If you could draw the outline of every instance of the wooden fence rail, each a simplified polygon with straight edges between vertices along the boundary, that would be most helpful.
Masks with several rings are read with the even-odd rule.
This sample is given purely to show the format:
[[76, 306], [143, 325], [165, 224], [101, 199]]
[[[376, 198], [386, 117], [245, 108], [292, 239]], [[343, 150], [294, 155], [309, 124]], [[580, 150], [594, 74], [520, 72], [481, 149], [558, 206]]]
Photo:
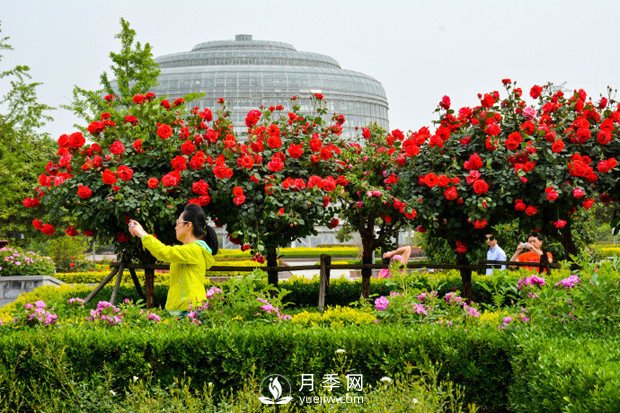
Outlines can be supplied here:
[[[301, 270], [319, 270], [319, 294], [318, 307], [324, 310], [326, 297], [329, 287], [331, 270], [346, 269], [344, 270], [379, 269], [389, 268], [387, 264], [331, 264], [332, 257], [328, 255], [321, 255], [319, 264], [290, 266], [261, 267], [240, 266], [236, 267], [226, 266], [213, 266], [207, 270], [206, 277], [211, 272], [235, 272], [246, 271], [250, 272], [258, 268], [264, 271], [289, 272]], [[135, 272], [136, 269], [169, 270], [170, 266], [166, 264], [145, 265], [126, 263], [121, 261], [109, 264], [113, 271], [86, 297], [85, 302], [90, 301], [115, 275], [117, 278], [111, 296], [110, 302], [114, 304], [124, 269], [129, 269], [134, 284], [140, 296], [146, 299], [147, 305], [153, 302], [154, 297], [145, 297]], [[551, 268], [559, 268], [558, 264], [550, 263], [546, 266], [535, 263], [528, 263], [508, 261], [499, 261], [485, 260], [478, 263], [469, 265], [424, 263], [418, 262], [411, 262], [402, 268], [417, 269], [454, 269], [459, 270], [466, 269], [480, 271], [490, 267], [498, 269], [501, 264], [509, 267], [539, 267], [547, 271]], [[152, 290], [148, 293], [152, 294]]]

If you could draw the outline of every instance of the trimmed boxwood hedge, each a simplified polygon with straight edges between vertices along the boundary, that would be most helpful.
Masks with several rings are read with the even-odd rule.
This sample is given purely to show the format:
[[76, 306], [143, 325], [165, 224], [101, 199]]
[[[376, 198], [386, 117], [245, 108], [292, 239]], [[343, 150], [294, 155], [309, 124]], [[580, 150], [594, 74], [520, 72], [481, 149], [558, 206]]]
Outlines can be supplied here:
[[510, 354], [505, 350], [512, 347], [512, 337], [489, 328], [451, 329], [439, 326], [424, 325], [408, 327], [370, 325], [363, 327], [332, 329], [304, 328], [289, 324], [230, 325], [209, 329], [184, 323], [162, 324], [146, 328], [136, 329], [129, 326], [112, 328], [98, 327], [87, 324], [78, 326], [29, 329], [3, 334], [0, 327], [0, 393], [8, 388], [10, 382], [58, 386], [67, 385], [66, 381], [83, 382], [103, 371], [112, 374], [115, 391], [122, 391], [133, 378], [151, 376], [160, 381], [163, 387], [173, 384], [176, 377], [189, 377], [197, 390], [210, 381], [218, 391], [239, 390], [248, 376], [262, 378], [272, 374], [285, 375], [298, 390], [302, 374], [314, 374], [319, 377], [339, 371], [334, 359], [336, 349], [345, 349], [351, 373], [363, 374], [365, 386], [376, 383], [385, 376], [394, 378], [423, 371], [430, 365], [441, 365], [439, 376], [465, 386], [466, 399], [493, 411], [502, 410], [507, 404], [508, 388], [512, 375]]

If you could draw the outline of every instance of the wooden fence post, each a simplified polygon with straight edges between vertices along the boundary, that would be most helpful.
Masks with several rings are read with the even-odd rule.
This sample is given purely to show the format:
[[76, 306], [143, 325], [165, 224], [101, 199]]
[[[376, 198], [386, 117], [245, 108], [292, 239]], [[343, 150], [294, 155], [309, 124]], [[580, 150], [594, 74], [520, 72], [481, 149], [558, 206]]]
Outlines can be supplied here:
[[327, 292], [329, 287], [330, 274], [331, 256], [324, 254], [320, 255], [320, 278], [319, 295], [319, 299], [318, 306], [321, 311], [324, 310], [326, 299]]

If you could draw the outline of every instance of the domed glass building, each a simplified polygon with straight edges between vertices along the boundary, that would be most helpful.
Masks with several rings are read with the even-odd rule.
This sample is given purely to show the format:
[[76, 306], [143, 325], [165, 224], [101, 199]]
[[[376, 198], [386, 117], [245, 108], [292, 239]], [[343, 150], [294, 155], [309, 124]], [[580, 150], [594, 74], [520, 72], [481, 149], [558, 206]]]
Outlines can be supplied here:
[[195, 92], [202, 92], [207, 95], [195, 104], [205, 107], [215, 107], [219, 97], [225, 98], [231, 110], [232, 118], [240, 133], [245, 129], [245, 118], [248, 111], [257, 108], [262, 104], [267, 106], [278, 105], [288, 106], [290, 97], [297, 96], [301, 99], [302, 111], [310, 112], [310, 94], [318, 92], [323, 94], [331, 112], [344, 114], [346, 120], [343, 134], [352, 138], [355, 134], [354, 128], [364, 126], [373, 121], [388, 129], [388, 104], [383, 87], [377, 80], [363, 73], [342, 69], [336, 60], [326, 55], [298, 51], [290, 44], [272, 41], [253, 40], [252, 35], [237, 35], [234, 41], [211, 41], [198, 44], [190, 51], [161, 56], [155, 59], [161, 70], [159, 84], [153, 91], [159, 95], [167, 95], [172, 98]]

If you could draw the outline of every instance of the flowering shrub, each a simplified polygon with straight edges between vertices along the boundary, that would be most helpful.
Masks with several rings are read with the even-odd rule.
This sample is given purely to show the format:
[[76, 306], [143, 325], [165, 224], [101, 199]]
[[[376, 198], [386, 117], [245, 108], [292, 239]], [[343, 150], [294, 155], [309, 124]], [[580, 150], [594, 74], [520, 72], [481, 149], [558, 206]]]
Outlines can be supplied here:
[[142, 250], [129, 235], [126, 222], [131, 218], [141, 221], [149, 232], [157, 234], [162, 241], [172, 243], [174, 235], [168, 230], [176, 217], [177, 208], [189, 200], [177, 185], [187, 179], [187, 164], [191, 169], [202, 167], [206, 161], [197, 154], [188, 162], [186, 157], [174, 157], [185, 142], [191, 143], [195, 135], [206, 131], [211, 118], [210, 110], [187, 109], [182, 98], [171, 103], [150, 93], [135, 95], [131, 104], [124, 104], [111, 94], [101, 99], [101, 107], [106, 108], [87, 126], [88, 138], [80, 132], [60, 135], [57, 153], [47, 164], [31, 197], [24, 200], [24, 206], [35, 209], [38, 216], [32, 222], [34, 228], [52, 237], [57, 231], [56, 227], [69, 212], [72, 222], [61, 230], [69, 236], [95, 236], [105, 244], [113, 240], [118, 250], [132, 252], [134, 257], [141, 256]]
[[[301, 114], [298, 99], [294, 96], [292, 110], [285, 114], [281, 106], [264, 107], [248, 112], [245, 139], [235, 136], [226, 103], [222, 99], [222, 105], [217, 112], [218, 120], [205, 134], [198, 148], [204, 151], [205, 167], [187, 171], [191, 178], [181, 185], [191, 197], [190, 202], [195, 202], [210, 210], [217, 224], [225, 224], [231, 241], [240, 245], [243, 251], [250, 250], [258, 262], [265, 262], [265, 255], [269, 265], [276, 266], [276, 248], [288, 245], [294, 240], [315, 233], [315, 225], [327, 225], [334, 216], [334, 202], [330, 204], [343, 182], [337, 157], [341, 150], [340, 135], [343, 118], [334, 115], [329, 124], [324, 118], [328, 111], [322, 98], [315, 96], [312, 101], [315, 115], [305, 116]], [[182, 151], [191, 152], [195, 149], [181, 147], [176, 159], [182, 156]], [[270, 273], [270, 282], [276, 285], [278, 277]]]
[[22, 310], [13, 321], [15, 325], [26, 325], [30, 326], [39, 325], [46, 326], [55, 324], [58, 318], [56, 314], [52, 312], [53, 308], [48, 311], [47, 308], [47, 304], [42, 299], [33, 303], [27, 303], [23, 305]]
[[2, 247], [0, 250], [0, 276], [33, 275], [53, 275], [55, 269], [54, 264], [49, 257], [44, 257], [32, 251], [25, 251], [19, 248], [13, 247]]
[[565, 289], [569, 289], [574, 287], [578, 284], [582, 282], [581, 281], [580, 277], [574, 274], [573, 274], [569, 276], [569, 277], [557, 282], [555, 285], [564, 287]]
[[87, 319], [94, 322], [102, 321], [105, 324], [112, 326], [120, 324], [122, 321], [122, 315], [120, 314], [121, 310], [117, 307], [110, 303], [106, 301], [100, 301], [97, 305], [96, 309], [90, 311], [90, 317]]
[[[345, 221], [343, 230], [347, 232], [355, 231], [359, 233], [362, 241], [362, 263], [371, 264], [374, 250], [381, 247], [385, 251], [393, 248], [391, 241], [402, 227], [409, 224], [416, 216], [417, 212], [410, 200], [406, 202], [400, 194], [406, 193], [405, 187], [409, 184], [407, 175], [401, 173], [400, 169], [409, 157], [417, 155], [421, 148], [411, 140], [406, 140], [404, 134], [398, 129], [388, 133], [376, 125], [372, 125], [361, 130], [361, 143], [353, 142], [346, 147], [342, 156], [346, 169], [346, 179], [343, 183], [344, 190], [338, 214]], [[362, 269], [363, 297], [369, 297], [371, 269]]]
[[[519, 219], [525, 232], [536, 228], [561, 241], [567, 253], [577, 254], [571, 230], [571, 221], [576, 209], [589, 209], [598, 200], [604, 203], [613, 202], [617, 186], [618, 165], [620, 109], [615, 101], [606, 98], [594, 103], [583, 90], [577, 90], [569, 96], [551, 85], [535, 86], [530, 90], [530, 97], [537, 100], [537, 105], [529, 106], [522, 97], [524, 91], [508, 78], [502, 81], [508, 96], [502, 98], [498, 91], [478, 95], [479, 105], [452, 110], [447, 96], [442, 100], [436, 110], [439, 114], [434, 133], [425, 126], [404, 139], [420, 147], [419, 154], [408, 157], [399, 177], [410, 181], [403, 188], [403, 198], [417, 209], [417, 220], [430, 237], [446, 239], [456, 254], [458, 263], [467, 264], [471, 256], [484, 247], [483, 237], [493, 226]], [[465, 269], [461, 271], [466, 296], [470, 297], [470, 272]]]
[[392, 292], [389, 297], [382, 296], [375, 300], [375, 307], [377, 318], [385, 322], [414, 323], [438, 323], [450, 326], [454, 323], [463, 323], [477, 318], [481, 316], [476, 307], [466, 303], [464, 299], [454, 292], [447, 293], [441, 300], [435, 290], [430, 292], [408, 293]]

